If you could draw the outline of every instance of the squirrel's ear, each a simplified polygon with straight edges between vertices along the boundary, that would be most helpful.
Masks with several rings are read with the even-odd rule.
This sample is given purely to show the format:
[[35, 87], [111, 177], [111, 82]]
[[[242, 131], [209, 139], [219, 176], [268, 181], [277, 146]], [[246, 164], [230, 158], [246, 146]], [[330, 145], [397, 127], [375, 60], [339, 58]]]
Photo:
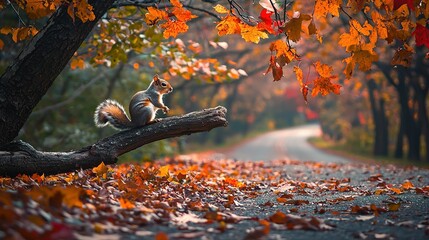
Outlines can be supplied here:
[[154, 82], [159, 81], [159, 77], [158, 74], [155, 74], [153, 78], [153, 81], [156, 81]]

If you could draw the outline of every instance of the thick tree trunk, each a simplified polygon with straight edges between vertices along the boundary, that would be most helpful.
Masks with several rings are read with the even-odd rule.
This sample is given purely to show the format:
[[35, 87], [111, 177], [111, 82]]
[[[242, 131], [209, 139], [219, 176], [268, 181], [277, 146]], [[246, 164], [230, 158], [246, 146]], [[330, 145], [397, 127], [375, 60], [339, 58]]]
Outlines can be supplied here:
[[68, 15], [66, 6], [60, 7], [50, 18], [47, 23], [22, 51], [12, 65], [8, 67], [0, 79], [0, 146], [12, 141], [17, 135], [29, 116], [35, 106], [45, 94], [53, 82], [88, 35], [102, 15], [110, 8], [115, 0], [90, 0], [89, 2], [93, 7], [93, 11], [96, 17], [95, 21], [89, 21], [83, 24], [78, 18], [73, 22], [72, 18]]
[[223, 106], [190, 113], [179, 117], [177, 116], [163, 119], [159, 122], [149, 125], [120, 132], [116, 134], [101, 140], [90, 146], [85, 147], [77, 151], [69, 152], [65, 153], [61, 152], [56, 153], [52, 152], [41, 152], [36, 150], [28, 144], [21, 142], [12, 142], [0, 148], [0, 176], [8, 176], [13, 177], [19, 174], [24, 174], [31, 175], [35, 173], [48, 175], [67, 172], [95, 167], [101, 163], [110, 164], [116, 163], [118, 156], [135, 149], [143, 145], [166, 138], [170, 138], [199, 132], [208, 131], [216, 127], [227, 126], [226, 116], [226, 110]]

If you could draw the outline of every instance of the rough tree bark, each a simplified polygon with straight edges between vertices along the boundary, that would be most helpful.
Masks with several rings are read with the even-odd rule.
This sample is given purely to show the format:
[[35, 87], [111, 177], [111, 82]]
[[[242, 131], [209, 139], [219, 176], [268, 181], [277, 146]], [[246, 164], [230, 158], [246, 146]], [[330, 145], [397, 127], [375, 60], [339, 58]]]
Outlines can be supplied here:
[[47, 91], [61, 71], [62, 71], [78, 48], [88, 35], [102, 15], [104, 15], [116, 0], [105, 0], [101, 1], [93, 0], [88, 1], [93, 7], [93, 11], [96, 17], [95, 21], [89, 21], [82, 23], [78, 18], [74, 22], [67, 12], [67, 6], [60, 7], [50, 18], [46, 24], [22, 51], [12, 65], [8, 67], [0, 79], [0, 146], [10, 142], [16, 137], [32, 111], [37, 104]]
[[159, 122], [149, 125], [120, 132], [79, 150], [65, 153], [61, 152], [45, 152], [37, 151], [29, 145], [20, 141], [7, 144], [0, 148], [0, 176], [8, 176], [13, 177], [19, 174], [24, 174], [31, 175], [35, 173], [48, 175], [68, 172], [76, 170], [92, 168], [98, 165], [102, 162], [109, 164], [116, 163], [118, 156], [135, 149], [146, 144], [163, 139], [200, 132], [207, 131], [217, 127], [226, 126], [227, 122], [225, 118], [226, 110], [223, 106], [190, 113], [184, 115], [165, 118]]

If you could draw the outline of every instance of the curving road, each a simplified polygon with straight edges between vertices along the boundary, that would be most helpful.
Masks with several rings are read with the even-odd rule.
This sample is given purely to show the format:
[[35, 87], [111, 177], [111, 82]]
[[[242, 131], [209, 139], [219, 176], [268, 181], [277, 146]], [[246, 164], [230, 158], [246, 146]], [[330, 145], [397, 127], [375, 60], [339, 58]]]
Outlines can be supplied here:
[[289, 158], [290, 159], [305, 161], [332, 162], [341, 163], [349, 162], [352, 160], [326, 153], [315, 148], [307, 142], [307, 139], [314, 136], [320, 136], [321, 132], [319, 124], [309, 124], [301, 126], [279, 130], [267, 133], [239, 145], [231, 150], [224, 153], [226, 157], [241, 160], [252, 160], [256, 161], [261, 160], [269, 160]]

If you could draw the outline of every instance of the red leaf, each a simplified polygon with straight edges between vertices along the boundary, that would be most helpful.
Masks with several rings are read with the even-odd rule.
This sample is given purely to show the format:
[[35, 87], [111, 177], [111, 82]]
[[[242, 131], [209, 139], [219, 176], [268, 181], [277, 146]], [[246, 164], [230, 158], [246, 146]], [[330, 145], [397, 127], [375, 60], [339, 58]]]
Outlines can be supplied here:
[[425, 45], [428, 49], [429, 47], [429, 29], [428, 29], [420, 24], [418, 22], [415, 31], [414, 30], [413, 35], [415, 35], [416, 42], [416, 46], [420, 46]]
[[271, 15], [274, 13], [266, 9], [263, 9], [260, 14], [260, 16], [259, 16], [261, 20], [265, 23], [270, 26], [272, 25], [273, 21], [271, 17]]

